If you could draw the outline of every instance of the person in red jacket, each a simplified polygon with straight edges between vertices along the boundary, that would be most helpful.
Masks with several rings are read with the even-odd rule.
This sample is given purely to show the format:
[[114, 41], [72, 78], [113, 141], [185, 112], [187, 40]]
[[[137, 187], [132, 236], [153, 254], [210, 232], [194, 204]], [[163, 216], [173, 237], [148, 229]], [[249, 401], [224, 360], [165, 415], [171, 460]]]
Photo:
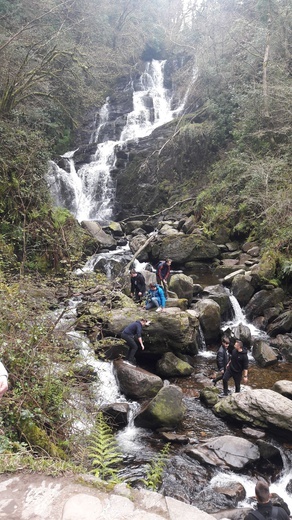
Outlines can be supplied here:
[[168, 258], [164, 261], [160, 261], [157, 266], [156, 273], [157, 283], [162, 286], [165, 292], [166, 297], [167, 295], [167, 287], [168, 281], [170, 274], [170, 269], [172, 261], [172, 260]]

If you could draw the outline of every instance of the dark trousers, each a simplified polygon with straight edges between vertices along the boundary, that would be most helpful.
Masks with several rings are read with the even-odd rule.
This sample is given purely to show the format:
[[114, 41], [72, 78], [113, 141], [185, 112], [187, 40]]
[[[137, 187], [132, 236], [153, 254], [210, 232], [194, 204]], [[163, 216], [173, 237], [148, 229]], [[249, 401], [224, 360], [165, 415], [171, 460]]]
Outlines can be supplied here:
[[240, 393], [240, 385], [242, 374], [242, 372], [235, 372], [229, 367], [228, 366], [223, 376], [223, 384], [224, 394], [226, 394], [227, 396], [228, 390], [228, 382], [231, 377], [233, 378], [235, 385], [235, 389], [236, 393]]
[[213, 379], [213, 383], [217, 383], [219, 381], [223, 379], [224, 372], [219, 372], [217, 376]]
[[128, 361], [132, 362], [135, 361], [135, 355], [138, 349], [138, 346], [134, 338], [134, 336], [123, 333], [121, 335], [122, 339], [124, 339], [129, 347], [129, 349], [127, 355], [125, 359]]

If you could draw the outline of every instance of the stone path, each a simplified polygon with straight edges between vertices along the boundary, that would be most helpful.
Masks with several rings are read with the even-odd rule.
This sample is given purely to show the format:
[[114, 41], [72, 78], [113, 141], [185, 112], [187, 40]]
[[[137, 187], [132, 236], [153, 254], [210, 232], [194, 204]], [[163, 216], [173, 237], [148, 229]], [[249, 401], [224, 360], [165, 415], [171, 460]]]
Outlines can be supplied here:
[[166, 519], [171, 520], [216, 520], [213, 516], [201, 511], [194, 507], [169, 497], [164, 497], [157, 493], [144, 490], [130, 489], [124, 484], [119, 484], [109, 493], [101, 491], [92, 485], [92, 479], [87, 477], [88, 483], [79, 483], [76, 477], [51, 477], [38, 474], [17, 473], [12, 475], [4, 474], [0, 475], [0, 519], [13, 520], [162, 520]]

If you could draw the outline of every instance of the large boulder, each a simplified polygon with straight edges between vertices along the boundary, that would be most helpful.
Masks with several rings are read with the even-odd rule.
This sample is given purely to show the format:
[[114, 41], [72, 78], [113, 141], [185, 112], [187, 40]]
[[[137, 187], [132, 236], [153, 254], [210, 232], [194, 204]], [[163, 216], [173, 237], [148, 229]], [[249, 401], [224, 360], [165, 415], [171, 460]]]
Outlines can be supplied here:
[[156, 370], [159, 375], [164, 378], [173, 377], [181, 377], [188, 376], [194, 371], [193, 367], [170, 352], [166, 352], [163, 356], [156, 364]]
[[269, 324], [267, 330], [268, 334], [274, 337], [278, 334], [282, 334], [289, 333], [292, 331], [292, 310], [288, 310], [276, 318], [273, 322]]
[[268, 389], [260, 389], [252, 390], [248, 389], [244, 392], [232, 394], [221, 400], [215, 405], [213, 409], [216, 414], [223, 417], [253, 425], [253, 426], [271, 430], [271, 431], [291, 438], [292, 426], [292, 401], [278, 393]]
[[289, 334], [279, 334], [274, 338], [272, 338], [270, 343], [273, 347], [278, 349], [281, 354], [282, 355], [283, 355], [288, 362], [292, 362], [292, 335], [291, 333]]
[[134, 367], [120, 360], [114, 362], [114, 367], [121, 391], [125, 396], [135, 400], [148, 399], [156, 395], [163, 386], [163, 382], [161, 378], [142, 369], [137, 367]]
[[246, 306], [245, 310], [247, 319], [251, 320], [255, 318], [264, 314], [264, 311], [271, 307], [273, 307], [279, 303], [283, 302], [285, 298], [285, 293], [280, 287], [275, 289], [268, 290], [264, 289], [259, 291], [254, 295]]
[[158, 314], [154, 311], [140, 311], [131, 308], [115, 309], [107, 314], [107, 322], [103, 324], [103, 328], [104, 334], [111, 336], [119, 335], [126, 326], [133, 321], [140, 319], [142, 315], [151, 321], [150, 326], [143, 329], [143, 339], [145, 347], [145, 351], [143, 351], [143, 355], [152, 354], [161, 357], [162, 354], [171, 350], [175, 353], [187, 353], [193, 355], [198, 354], [199, 342], [199, 321], [196, 315], [188, 312], [184, 312], [175, 306], [170, 308], [166, 308], [164, 312]]
[[244, 468], [249, 463], [259, 460], [260, 456], [259, 448], [254, 444], [246, 439], [230, 435], [225, 435], [207, 441], [207, 442], [202, 445], [210, 450], [214, 451], [216, 455], [230, 467], [236, 470]]
[[213, 286], [206, 286], [203, 291], [201, 296], [204, 300], [204, 298], [208, 298], [214, 300], [220, 307], [220, 313], [222, 321], [227, 321], [233, 319], [233, 310], [229, 295], [223, 285], [218, 284]]
[[292, 400], [292, 381], [286, 380], [280, 380], [275, 383], [272, 388], [273, 391], [277, 392], [291, 400]]
[[263, 340], [259, 339], [254, 341], [253, 349], [252, 354], [253, 352], [253, 356], [257, 362], [261, 367], [264, 367], [276, 364], [278, 362], [278, 358], [273, 349]]
[[232, 328], [233, 333], [236, 338], [243, 342], [244, 347], [246, 348], [250, 348], [251, 344], [251, 332], [250, 328], [242, 323], [239, 323], [239, 324]]
[[239, 470], [243, 468], [248, 464], [256, 461], [260, 459], [260, 450], [255, 444], [243, 438], [229, 435], [222, 436], [210, 439], [206, 442], [201, 444], [197, 447], [191, 447], [186, 449], [187, 455], [201, 463], [223, 468], [224, 469], [231, 468], [235, 470]]
[[191, 307], [198, 313], [199, 319], [200, 324], [206, 341], [216, 341], [220, 338], [221, 316], [221, 310], [219, 304], [211, 299], [207, 298], [199, 301]]
[[172, 275], [169, 284], [169, 289], [174, 292], [177, 296], [179, 298], [183, 298], [187, 299], [190, 305], [193, 297], [193, 281], [191, 277], [187, 276], [184, 274], [179, 273], [177, 274]]
[[178, 234], [172, 236], [160, 237], [159, 242], [158, 242], [152, 246], [152, 256], [155, 258], [171, 258], [174, 263], [181, 264], [197, 260], [212, 260], [218, 256], [219, 256], [219, 249], [215, 243], [200, 235], [190, 234], [192, 235]]
[[93, 237], [101, 248], [114, 249], [116, 248], [116, 243], [115, 239], [104, 231], [99, 223], [95, 221], [82, 221], [82, 227], [84, 227]]
[[180, 424], [183, 418], [186, 409], [183, 403], [183, 394], [181, 390], [173, 384], [162, 388], [154, 398], [149, 403], [145, 405], [135, 419], [135, 425], [139, 427], [155, 429], [163, 427], [174, 428]]
[[241, 306], [243, 307], [249, 302], [251, 298], [254, 294], [255, 290], [254, 286], [252, 285], [252, 281], [251, 277], [245, 274], [237, 274], [232, 280], [231, 286], [233, 295], [235, 296]]

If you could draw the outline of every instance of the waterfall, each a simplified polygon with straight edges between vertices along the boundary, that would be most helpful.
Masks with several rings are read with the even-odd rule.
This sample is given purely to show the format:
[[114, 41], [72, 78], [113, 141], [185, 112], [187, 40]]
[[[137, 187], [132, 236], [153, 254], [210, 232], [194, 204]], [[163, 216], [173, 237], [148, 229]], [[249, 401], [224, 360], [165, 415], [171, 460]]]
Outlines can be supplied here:
[[226, 323], [222, 330], [226, 330], [228, 328], [234, 328], [240, 324], [247, 326], [250, 330], [252, 337], [257, 338], [266, 338], [269, 336], [263, 331], [262, 331], [252, 324], [247, 321], [245, 316], [236, 297], [232, 294], [226, 289], [229, 295], [229, 297], [234, 313], [234, 317], [232, 321]]
[[[136, 141], [140, 138], [150, 135], [154, 129], [170, 121], [179, 112], [171, 109], [172, 98], [169, 91], [164, 86], [164, 73], [165, 61], [152, 60], [146, 63], [145, 69], [137, 84], [131, 84], [132, 88], [137, 89], [133, 93], [133, 111], [127, 115], [127, 119], [118, 141], [108, 140], [97, 142], [102, 138], [101, 131], [105, 127], [109, 119], [110, 98], [107, 98], [106, 102], [101, 108], [98, 115], [98, 125], [90, 137], [90, 143], [97, 143], [95, 153], [90, 163], [84, 165], [76, 171], [74, 160], [75, 151], [69, 152], [62, 156], [68, 163], [68, 171], [61, 168], [52, 161], [50, 162], [47, 177], [50, 188], [57, 205], [65, 207], [72, 212], [78, 221], [89, 220], [95, 220], [106, 222], [111, 218], [116, 186], [111, 174], [116, 162], [116, 149], [124, 147], [128, 140]], [[182, 105], [178, 108], [181, 112]]]

